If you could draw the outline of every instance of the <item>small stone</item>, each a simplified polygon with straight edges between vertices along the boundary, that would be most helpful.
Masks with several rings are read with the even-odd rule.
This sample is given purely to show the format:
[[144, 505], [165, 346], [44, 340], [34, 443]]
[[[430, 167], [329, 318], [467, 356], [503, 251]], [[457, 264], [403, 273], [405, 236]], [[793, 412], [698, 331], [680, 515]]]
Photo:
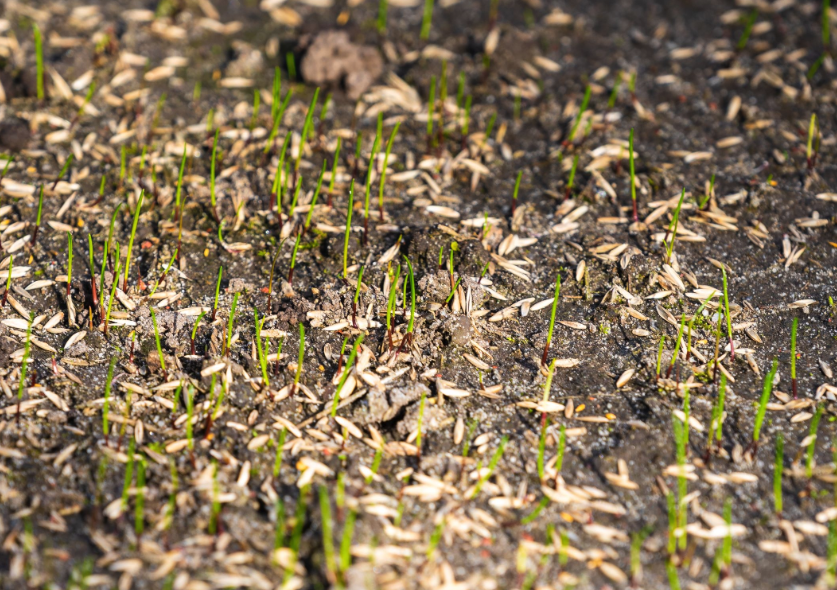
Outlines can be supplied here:
[[471, 341], [471, 320], [466, 316], [465, 315], [454, 316], [447, 321], [445, 325], [445, 329], [449, 336], [450, 342], [453, 346], [465, 346]]

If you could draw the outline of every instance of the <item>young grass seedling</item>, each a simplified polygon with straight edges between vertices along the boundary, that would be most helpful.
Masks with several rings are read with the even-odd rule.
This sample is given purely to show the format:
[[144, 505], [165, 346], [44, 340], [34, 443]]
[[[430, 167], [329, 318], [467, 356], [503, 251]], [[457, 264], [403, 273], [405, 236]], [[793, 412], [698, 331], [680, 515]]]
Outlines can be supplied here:
[[490, 462], [487, 472], [480, 477], [469, 498], [470, 499], [476, 498], [485, 482], [491, 477], [504, 452], [509, 437], [505, 435], [501, 439], [501, 441]]
[[798, 400], [796, 365], [796, 344], [797, 336], [798, 318], [794, 317], [792, 322], [791, 341], [790, 351], [791, 371], [791, 378], [793, 398]]
[[565, 187], [564, 201], [568, 200], [571, 194], [574, 187], [574, 183], [578, 164], [579, 159], [579, 155], [577, 154], [573, 157], [573, 162], [570, 173], [566, 188]]
[[305, 351], [305, 331], [303, 323], [299, 322], [299, 342], [298, 361], [294, 379], [292, 388], [291, 389], [291, 395], [293, 395], [299, 383], [303, 367]]
[[744, 29], [740, 38], [737, 44], [737, 50], [742, 51], [746, 46], [751, 35], [753, 27], [758, 16], [758, 10], [753, 9], [744, 22]]
[[14, 267], [13, 268], [14, 255], [10, 256], [9, 266], [7, 270], [7, 274], [4, 295], [2, 301], [2, 307], [6, 307], [5, 306], [7, 302], [8, 296], [10, 290]]
[[229, 357], [230, 350], [230, 346], [232, 338], [232, 331], [235, 314], [239, 296], [238, 291], [234, 296], [228, 320], [227, 333], [226, 338], [225, 351], [225, 355]]
[[426, 41], [429, 37], [432, 22], [432, 18], [434, 7], [434, 0], [425, 0], [420, 36], [421, 40]]
[[772, 366], [765, 378], [763, 389], [755, 419], [751, 446], [755, 453], [757, 450], [762, 426], [766, 410], [766, 406], [771, 394], [772, 390], [773, 381], [778, 368], [778, 361], [774, 358]]
[[379, 218], [381, 222], [384, 222], [384, 207], [383, 203], [385, 183], [386, 179], [388, 163], [394, 140], [398, 132], [400, 125], [400, 121], [398, 121], [394, 127], [386, 146], [383, 166], [380, 179], [378, 199], [379, 211]]
[[[287, 93], [284, 100], [273, 118], [273, 124], [269, 138], [265, 146], [263, 154], [266, 157], [274, 145], [277, 134], [285, 111], [293, 95], [294, 90], [292, 86]], [[279, 104], [278, 99], [274, 99], [273, 105]]]
[[357, 316], [357, 309], [359, 297], [361, 291], [362, 279], [364, 268], [362, 264], [359, 269], [355, 292], [352, 303], [352, 317], [353, 325], [356, 329], [358, 328], [356, 316]]
[[670, 235], [670, 239], [666, 245], [666, 263], [670, 263], [672, 254], [674, 250], [674, 246], [679, 222], [679, 215], [683, 201], [685, 197], [685, 189], [683, 187], [680, 198], [674, 212], [665, 237], [664, 244]]
[[321, 173], [318, 179], [315, 191], [309, 206], [302, 232], [303, 234], [308, 231], [321, 188], [326, 168], [326, 162], [324, 159]]
[[782, 434], [778, 432], [776, 440], [773, 487], [774, 495], [774, 510], [777, 515], [781, 515], [783, 511], [782, 483], [784, 454], [784, 440]]
[[70, 295], [72, 276], [73, 248], [73, 236], [72, 232], [67, 232], [68, 246], [68, 256], [67, 277], [66, 296], [69, 300]]
[[258, 310], [254, 307], [255, 337], [256, 335], [256, 346], [258, 358], [263, 380], [265, 387], [269, 387], [269, 381], [266, 357], [266, 353], [263, 347], [263, 342], [261, 336], [261, 323], [259, 320]]
[[188, 448], [192, 457], [192, 461], [194, 465], [193, 448], [194, 450], [193, 429], [194, 403], [194, 394], [191, 383], [185, 389], [187, 412], [186, 431]]
[[120, 247], [119, 243], [117, 243], [116, 252], [116, 263], [114, 277], [112, 283], [111, 290], [109, 295], [105, 318], [104, 319], [104, 331], [106, 338], [108, 335], [109, 323], [113, 300], [118, 283], [118, 278], [121, 270]]
[[837, 521], [831, 520], [829, 524], [827, 542], [826, 564], [827, 582], [828, 585], [833, 586], [837, 580]]
[[369, 210], [371, 186], [372, 177], [374, 173], [375, 164], [380, 143], [381, 137], [379, 133], [374, 140], [367, 170], [364, 203], [364, 244], [368, 244], [368, 230]]
[[348, 281], [348, 250], [351, 227], [351, 223], [354, 200], [354, 179], [352, 179], [350, 186], [345, 229], [343, 255], [343, 280]]
[[96, 284], [93, 249], [93, 244], [92, 235], [88, 233], [88, 242], [89, 264], [89, 270], [91, 277], [91, 289], [93, 300], [93, 304], [96, 308], [99, 305]]
[[818, 404], [814, 416], [811, 421], [809, 433], [809, 437], [807, 437], [810, 441], [807, 446], [806, 451], [806, 460], [805, 469], [806, 477], [810, 480], [813, 474], [814, 453], [815, 451], [818, 427], [822, 416], [823, 408], [823, 404]]
[[121, 512], [127, 512], [129, 495], [134, 473], [135, 459], [135, 441], [134, 437], [130, 437], [128, 445], [127, 456], [128, 458], [123, 486], [121, 502]]
[[[629, 155], [630, 177], [631, 192], [634, 223], [639, 221], [638, 215], [636, 191], [634, 143], [634, 129], [631, 128], [629, 139]], [[617, 85], [613, 88], [616, 89]]]
[[711, 448], [714, 439], [720, 447], [723, 434], [723, 423], [725, 408], [725, 398], [727, 378], [722, 372], [721, 376], [717, 401], [713, 409], [712, 418], [712, 422], [710, 426], [710, 433], [707, 442], [707, 454]]
[[201, 320], [207, 312], [205, 310], [201, 310], [196, 320], [191, 333], [190, 341], [191, 355], [194, 356], [196, 355], [196, 350], [195, 343], [197, 331]]
[[364, 334], [360, 334], [357, 339], [356, 339], [346, 364], [343, 375], [341, 378], [337, 388], [336, 388], [332, 404], [331, 413], [333, 419], [336, 415], [341, 391], [349, 375], [357, 354], [357, 352], [364, 339]]
[[17, 396], [18, 400], [16, 419], [18, 423], [20, 419], [20, 412], [23, 394], [26, 384], [26, 377], [29, 360], [31, 335], [32, 326], [35, 316], [34, 312], [30, 312], [30, 317], [27, 326], [24, 349], [20, 371]]
[[722, 273], [724, 297], [725, 315], [731, 354], [730, 355], [730, 360], [734, 362], [735, 356], [735, 350], [734, 345], [730, 311], [729, 306], [729, 302], [726, 271], [722, 266]]
[[137, 469], [136, 494], [134, 517], [134, 529], [138, 544], [144, 529], [144, 498], [146, 479], [146, 465], [144, 457], [141, 453], [136, 463]]
[[102, 420], [103, 432], [105, 440], [105, 446], [108, 446], [109, 430], [109, 406], [111, 387], [112, 387], [113, 373], [117, 358], [116, 356], [112, 356], [109, 365], [106, 382], [105, 383], [104, 400], [102, 412]]
[[283, 141], [275, 173], [274, 180], [272, 185], [271, 192], [276, 198], [276, 209], [279, 216], [280, 228], [282, 223], [281, 208], [285, 184], [289, 174], [286, 172], [285, 159], [287, 148], [290, 144], [291, 134], [287, 133]]
[[666, 375], [666, 379], [669, 378], [676, 362], [679, 352], [682, 340], [685, 322], [685, 314], [681, 314], [681, 319], [676, 342], [675, 346]]
[[700, 315], [706, 305], [711, 299], [715, 295], [716, 291], [713, 290], [710, 294], [701, 304], [693, 316], [688, 325], [687, 344], [686, 361], [688, 361], [691, 354], [691, 350], [692, 336], [694, 324], [696, 320]]
[[522, 171], [519, 171], [516, 180], [513, 192], [511, 206], [511, 215], [512, 221], [514, 218], [518, 197], [518, 193], [522, 176]]
[[57, 185], [67, 172], [73, 161], [75, 156], [71, 153], [66, 159], [62, 167], [51, 188], [52, 192], [56, 189]]
[[218, 307], [218, 302], [221, 282], [223, 271], [223, 266], [220, 266], [216, 283], [215, 293], [213, 307], [211, 316], [210, 321], [214, 322], [216, 314]]
[[292, 253], [291, 261], [288, 276], [288, 281], [289, 285], [292, 285], [294, 268], [295, 268], [296, 256], [299, 248], [300, 242], [301, 234], [297, 234], [295, 244]]
[[2, 172], [0, 172], [0, 182], [5, 177], [9, 169], [15, 158], [15, 154], [4, 154], [5, 162]]
[[33, 22], [32, 24], [34, 40], [36, 56], [36, 91], [38, 101], [43, 102], [45, 98], [44, 77], [43, 41], [41, 31], [37, 24]]
[[641, 531], [632, 533], [631, 536], [630, 561], [630, 573], [633, 587], [638, 587], [642, 577], [641, 553], [642, 549], [642, 545], [646, 538], [654, 531], [650, 525], [646, 525]]
[[[216, 128], [213, 143], [210, 165], [210, 191], [211, 205], [213, 213], [217, 222], [220, 223], [219, 215], [217, 211], [216, 190], [216, 180], [215, 176], [217, 147], [220, 128]], [[258, 98], [258, 93], [255, 94]], [[258, 108], [256, 104], [256, 109]]]
[[122, 290], [127, 293], [127, 283], [129, 274], [132, 250], [137, 228], [138, 220], [141, 208], [143, 203], [144, 191], [141, 190], [137, 204], [134, 213], [132, 226], [126, 258]]
[[567, 145], [572, 144], [574, 140], [582, 119], [584, 113], [588, 108], [591, 92], [591, 86], [588, 84], [585, 89], [584, 97], [566, 142]]
[[543, 482], [545, 475], [544, 477], [545, 470], [544, 461], [546, 441], [546, 435], [549, 424], [548, 416], [543, 424], [544, 426], [541, 430], [539, 441], [537, 465], [539, 480]]
[[39, 192], [39, 198], [37, 214], [36, 218], [35, 227], [33, 231], [31, 242], [33, 249], [37, 241], [39, 230], [41, 223], [43, 205], [44, 191], [44, 187], [42, 183]]
[[156, 281], [154, 286], [152, 290], [149, 294], [149, 298], [154, 295], [159, 286], [162, 281], [164, 281], [173, 264], [178, 253], [176, 248], [175, 251], [172, 255], [160, 278]]
[[387, 16], [388, 8], [388, 0], [379, 0], [378, 14], [376, 23], [377, 29], [380, 34], [385, 35], [386, 33]]
[[166, 366], [161, 344], [156, 318], [156, 314], [153, 307], [149, 306], [149, 310], [151, 315], [155, 338], [155, 342], [161, 367], [165, 381], [168, 381]]
[[[305, 146], [306, 141], [312, 125], [312, 121], [319, 95], [320, 89], [319, 87], [316, 88], [308, 109], [301, 134], [300, 143], [298, 149], [297, 157], [294, 164], [294, 180], [296, 180]], [[288, 55], [293, 55], [289, 53]]]
[[392, 332], [392, 321], [396, 306], [397, 291], [397, 287], [401, 274], [401, 265], [399, 264], [393, 279], [391, 280], [386, 313], [386, 324], [389, 346], [389, 350], [391, 351], [393, 347]]
[[337, 168], [339, 161], [339, 157], [342, 144], [342, 138], [338, 137], [337, 144], [334, 155], [330, 179], [329, 183], [327, 207], [331, 209], [333, 205], [333, 199], [334, 187], [337, 174]]
[[319, 500], [321, 515], [322, 538], [325, 560], [327, 576], [330, 583], [336, 584], [338, 580], [337, 564], [335, 556], [335, 550], [333, 542], [333, 526], [330, 501], [328, 496], [328, 492], [325, 486], [319, 486]]
[[709, 189], [706, 194], [701, 201], [698, 208], [702, 211], [714, 194], [715, 181], [716, 175], [713, 173], [710, 180], [710, 184]]
[[556, 280], [552, 305], [549, 328], [548, 334], [543, 354], [541, 360], [541, 367], [545, 366], [547, 359], [552, 339], [557, 308], [560, 292], [561, 282], [560, 273], [556, 275]]
[[173, 213], [177, 221], [182, 213], [181, 195], [182, 193], [183, 178], [186, 165], [187, 155], [187, 146], [184, 144], [179, 171], [175, 195], [175, 207]]
[[210, 514], [210, 519], [208, 525], [208, 533], [211, 535], [215, 535], [218, 531], [218, 519], [221, 508], [221, 504], [219, 500], [220, 493], [220, 487], [218, 481], [218, 466], [217, 459], [213, 458], [212, 461], [212, 500]]

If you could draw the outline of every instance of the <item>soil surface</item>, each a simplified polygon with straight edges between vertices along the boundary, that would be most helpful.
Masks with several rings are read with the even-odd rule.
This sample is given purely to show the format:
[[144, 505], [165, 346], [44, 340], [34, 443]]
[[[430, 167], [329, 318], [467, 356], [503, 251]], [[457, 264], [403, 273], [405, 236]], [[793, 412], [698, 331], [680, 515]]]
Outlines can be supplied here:
[[837, 13], [821, 1], [526, 1], [418, 0], [175, 0], [84, 3], [8, 0], [0, 9], [0, 498], [0, 585], [4, 588], [231, 588], [466, 589], [834, 587], [837, 568], [837, 279], [837, 84], [834, 61]]

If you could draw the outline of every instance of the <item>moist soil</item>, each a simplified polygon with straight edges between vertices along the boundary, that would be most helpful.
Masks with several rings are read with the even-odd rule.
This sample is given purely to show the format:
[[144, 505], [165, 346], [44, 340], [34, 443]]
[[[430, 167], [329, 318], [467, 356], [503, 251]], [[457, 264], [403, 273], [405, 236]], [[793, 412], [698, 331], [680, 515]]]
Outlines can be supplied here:
[[[835, 83], [817, 2], [497, 2], [462, 2], [436, 5], [428, 40], [420, 38], [422, 6], [390, 6], [385, 32], [377, 31], [374, 2], [213, 2], [6, 3], [2, 13], [0, 151], [15, 158], [2, 180], [3, 269], [17, 268], [0, 314], [0, 579], [5, 588], [605, 588], [609, 587], [770, 588], [830, 586], [837, 538], [829, 524], [834, 518], [835, 342]], [[298, 172], [286, 181], [303, 183], [296, 214], [289, 218], [293, 189], [286, 190], [280, 224], [272, 188], [283, 139], [301, 130], [317, 84], [322, 88]], [[682, 473], [687, 473], [688, 539], [670, 555], [668, 495], [679, 497], [675, 432], [687, 407], [691, 417]], [[398, 122], [380, 221], [375, 176], [366, 223], [362, 199], [380, 110], [384, 143]], [[87, 235], [92, 239], [98, 298], [112, 293], [115, 243], [132, 254], [126, 292], [115, 295], [107, 333], [91, 287]], [[269, 101], [276, 67], [291, 98], [275, 142], [263, 151], [272, 125]], [[322, 163], [331, 172], [338, 137], [342, 142], [332, 206], [327, 206], [328, 172], [308, 231], [301, 231]], [[427, 136], [428, 97], [445, 69], [444, 133]], [[751, 443], [763, 385], [774, 358], [779, 363], [758, 445]], [[32, 21], [43, 31], [46, 98], [38, 100]], [[715, 348], [727, 376], [722, 437], [708, 441], [721, 388]], [[783, 510], [774, 509], [774, 448], [784, 440]], [[639, 220], [633, 221], [627, 140], [633, 128]], [[456, 93], [461, 75], [471, 103], [469, 138], [463, 135]], [[686, 339], [672, 362], [682, 314], [695, 319], [689, 359]], [[355, 387], [334, 420], [330, 411], [343, 373]], [[341, 64], [304, 66], [308, 47], [327, 61], [326, 33]], [[215, 209], [208, 185], [214, 130], [219, 129]], [[389, 279], [399, 265], [391, 340], [386, 327]], [[254, 324], [262, 320], [271, 359], [262, 372]], [[805, 155], [811, 114], [817, 115], [814, 166]], [[354, 216], [344, 264], [344, 228], [353, 179]], [[678, 198], [685, 189], [672, 256], [666, 251]], [[556, 275], [562, 279], [553, 335], [548, 335]], [[796, 318], [796, 394], [792, 395], [790, 345]], [[74, 237], [70, 304], [66, 297], [69, 230]], [[717, 295], [696, 315], [710, 289], [722, 290], [726, 269], [728, 308]], [[103, 431], [103, 404], [112, 359], [108, 433]], [[540, 358], [550, 337], [548, 360], [561, 359], [550, 380]], [[73, 84], [91, 70], [96, 89], [84, 111], [88, 84]], [[181, 193], [176, 195], [184, 141], [189, 144]], [[304, 71], [337, 72], [314, 83], [299, 78]], [[305, 331], [304, 362], [294, 387], [302, 326]], [[586, 89], [592, 90], [587, 112], [573, 131]], [[98, 283], [112, 226], [103, 294]], [[350, 352], [363, 334], [362, 349], [347, 374]], [[262, 90], [260, 112], [252, 118], [253, 89]], [[35, 235], [40, 187], [45, 191], [40, 229]], [[546, 463], [543, 480], [537, 467], [541, 439]], [[727, 313], [737, 354], [728, 353]], [[135, 238], [132, 217], [144, 188]], [[287, 151], [293, 167], [298, 134]], [[733, 531], [729, 564], [723, 546]], [[24, 353], [29, 367], [19, 390]]]

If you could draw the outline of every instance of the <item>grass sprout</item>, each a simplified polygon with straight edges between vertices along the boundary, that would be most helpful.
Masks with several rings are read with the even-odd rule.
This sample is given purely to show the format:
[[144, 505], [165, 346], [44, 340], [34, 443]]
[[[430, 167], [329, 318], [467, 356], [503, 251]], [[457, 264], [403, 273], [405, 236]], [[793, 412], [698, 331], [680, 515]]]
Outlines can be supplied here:
[[796, 350], [797, 333], [798, 323], [798, 318], [794, 317], [792, 322], [791, 339], [790, 351], [791, 373], [791, 378], [793, 398], [798, 399], [796, 366], [796, 359], [797, 355]]
[[341, 391], [349, 375], [357, 354], [357, 352], [364, 339], [364, 334], [361, 334], [355, 341], [351, 352], [345, 366], [343, 375], [340, 380], [338, 386], [335, 391], [331, 411], [331, 417], [336, 416]]
[[132, 250], [135, 238], [139, 216], [143, 201], [144, 191], [141, 191], [139, 197], [134, 213], [131, 232], [128, 247], [126, 258], [122, 290], [127, 293], [127, 284], [130, 268]]
[[156, 314], [153, 307], [148, 307], [151, 315], [153, 327], [154, 329], [155, 341], [161, 368], [163, 372], [164, 378], [167, 382], [168, 379], [164, 355], [162, 350], [161, 343], [159, 335], [158, 326], [156, 318]]
[[774, 358], [771, 368], [765, 378], [763, 388], [758, 407], [757, 413], [755, 419], [752, 440], [753, 447], [756, 448], [759, 442], [760, 434], [766, 410], [766, 407], [772, 392], [773, 381], [778, 368], [778, 361]]
[[352, 214], [354, 202], [354, 179], [352, 179], [350, 186], [346, 220], [345, 225], [343, 257], [343, 277], [344, 281], [348, 279], [348, 250], [351, 225]]
[[813, 473], [814, 455], [815, 451], [818, 427], [823, 413], [823, 404], [817, 404], [816, 410], [810, 424], [809, 434], [808, 438], [810, 442], [808, 444], [806, 449], [805, 466], [805, 472], [808, 479], [812, 478]]
[[560, 272], [556, 276], [555, 286], [550, 318], [549, 328], [546, 342], [541, 360], [541, 367], [545, 366], [547, 359], [553, 335], [557, 306], [560, 294], [561, 283]]
[[681, 196], [675, 209], [665, 237], [664, 242], [668, 239], [668, 243], [666, 245], [666, 262], [670, 264], [674, 248], [677, 231], [678, 227], [680, 210], [685, 196], [685, 188], [682, 188]]
[[36, 60], [36, 92], [38, 101], [44, 101], [45, 97], [45, 82], [44, 77], [45, 73], [44, 68], [43, 43], [42, 33], [38, 25], [33, 22], [32, 25], [35, 48]]
[[[639, 222], [637, 206], [636, 187], [634, 152], [634, 129], [631, 128], [629, 139], [629, 155], [630, 177], [631, 194], [633, 211], [633, 218], [634, 222]], [[618, 86], [614, 86], [614, 91], [615, 91]]]
[[476, 498], [485, 482], [491, 477], [504, 452], [508, 440], [508, 436], [504, 435], [501, 439], [500, 443], [497, 449], [491, 459], [487, 471], [479, 479], [469, 498], [472, 499]]
[[567, 144], [571, 144], [574, 140], [581, 122], [584, 113], [587, 109], [589, 104], [591, 93], [591, 87], [588, 83], [586, 87], [583, 99], [575, 119], [569, 135], [567, 139]]

